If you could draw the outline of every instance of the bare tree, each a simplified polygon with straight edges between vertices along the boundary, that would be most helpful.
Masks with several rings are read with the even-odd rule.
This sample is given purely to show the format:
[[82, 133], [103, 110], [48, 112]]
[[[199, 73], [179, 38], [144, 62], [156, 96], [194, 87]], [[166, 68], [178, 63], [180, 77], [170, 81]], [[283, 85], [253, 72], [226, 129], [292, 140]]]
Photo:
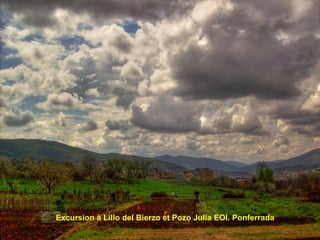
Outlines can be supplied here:
[[150, 161], [146, 160], [141, 160], [140, 162], [141, 174], [143, 179], [146, 179], [147, 175], [148, 176], [151, 164], [153, 164]]
[[87, 155], [82, 159], [81, 164], [82, 168], [82, 172], [85, 178], [90, 181], [93, 181], [94, 177], [94, 174], [97, 167], [97, 161], [94, 157], [90, 155]]
[[67, 165], [51, 160], [43, 160], [38, 163], [37, 168], [37, 177], [42, 184], [47, 188], [49, 194], [53, 192], [56, 188], [59, 185], [71, 179], [71, 168]]
[[107, 175], [108, 178], [115, 180], [121, 180], [123, 177], [125, 170], [126, 162], [125, 160], [120, 158], [118, 159], [114, 158], [116, 159], [111, 159], [107, 161], [104, 165]]

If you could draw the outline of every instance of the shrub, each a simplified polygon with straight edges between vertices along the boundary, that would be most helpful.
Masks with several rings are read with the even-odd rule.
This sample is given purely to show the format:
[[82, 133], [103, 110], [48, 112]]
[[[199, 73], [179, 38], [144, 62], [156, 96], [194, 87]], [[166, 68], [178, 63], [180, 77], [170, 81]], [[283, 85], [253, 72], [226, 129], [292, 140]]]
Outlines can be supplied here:
[[152, 191], [151, 196], [152, 199], [159, 198], [167, 198], [168, 196], [166, 193], [162, 192], [153, 192]]
[[223, 194], [222, 198], [226, 199], [227, 198], [245, 198], [245, 197], [244, 193], [237, 193], [229, 192], [224, 194]]

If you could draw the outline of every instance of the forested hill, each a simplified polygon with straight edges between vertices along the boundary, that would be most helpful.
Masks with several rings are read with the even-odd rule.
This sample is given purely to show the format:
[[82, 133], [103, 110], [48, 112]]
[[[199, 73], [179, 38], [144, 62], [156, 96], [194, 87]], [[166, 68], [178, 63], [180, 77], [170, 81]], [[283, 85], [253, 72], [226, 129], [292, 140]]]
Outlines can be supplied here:
[[[11, 158], [30, 158], [35, 160], [48, 159], [52, 159], [61, 162], [69, 161], [75, 163], [80, 162], [86, 155], [90, 155], [96, 159], [104, 161], [115, 158], [120, 158], [129, 160], [138, 159], [142, 159], [149, 160], [153, 163], [152, 167], [174, 171], [180, 171], [185, 169], [210, 168], [216, 171], [226, 173], [240, 173], [251, 174], [255, 172], [257, 163], [249, 164], [240, 163], [232, 161], [224, 161], [216, 159], [206, 158], [197, 158], [186, 156], [175, 156], [165, 155], [153, 158], [149, 158], [137, 156], [127, 155], [116, 153], [111, 153], [101, 154], [57, 142], [34, 139], [0, 139], [0, 157]], [[277, 173], [281, 173], [285, 171], [298, 172], [318, 168], [320, 167], [320, 149], [315, 149], [300, 155], [289, 159], [266, 162], [267, 165], [273, 169]]]
[[97, 160], [105, 161], [110, 159], [119, 158], [129, 160], [137, 159], [150, 160], [152, 163], [152, 167], [157, 168], [178, 171], [185, 169], [185, 168], [179, 165], [172, 163], [164, 162], [152, 158], [148, 158], [130, 155], [126, 155], [117, 153], [112, 153], [102, 154], [63, 144], [58, 142], [42, 140], [34, 139], [0, 139], [0, 156], [7, 158], [23, 158], [28, 159], [28, 158], [36, 160], [49, 159], [55, 160], [60, 162], [64, 162], [68, 161], [74, 163], [79, 163], [86, 155], [90, 155]]

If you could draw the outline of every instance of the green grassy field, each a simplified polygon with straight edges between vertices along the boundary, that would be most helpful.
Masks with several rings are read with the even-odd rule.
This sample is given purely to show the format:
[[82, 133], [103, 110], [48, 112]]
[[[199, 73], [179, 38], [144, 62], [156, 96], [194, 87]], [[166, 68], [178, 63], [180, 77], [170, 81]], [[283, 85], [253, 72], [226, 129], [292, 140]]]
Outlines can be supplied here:
[[116, 240], [120, 240], [124, 239], [129, 240], [139, 240], [143, 239], [158, 240], [169, 240], [173, 239], [178, 240], [193, 239], [210, 240], [214, 239], [219, 240], [272, 240], [305, 239], [319, 239], [320, 233], [320, 223], [315, 223], [291, 226], [293, 225], [269, 226], [259, 226], [237, 227], [199, 228], [171, 229], [144, 229], [115, 228], [104, 230], [82, 230], [70, 236], [63, 237], [58, 240], [98, 240], [103, 239]]
[[[50, 201], [50, 206], [54, 209], [54, 201], [59, 198], [63, 192], [72, 192], [76, 191], [87, 192], [91, 192], [97, 189], [108, 191], [115, 191], [121, 189], [124, 191], [130, 191], [131, 199], [139, 199], [150, 200], [150, 194], [155, 191], [167, 193], [169, 195], [176, 193], [179, 199], [192, 199], [194, 191], [200, 191], [201, 211], [211, 215], [215, 214], [262, 215], [270, 214], [276, 216], [314, 217], [318, 221], [320, 221], [320, 210], [319, 203], [304, 202], [300, 199], [295, 197], [273, 197], [267, 193], [262, 196], [255, 192], [247, 190], [216, 187], [212, 186], [192, 185], [186, 182], [154, 179], [148, 179], [146, 180], [141, 180], [137, 183], [129, 184], [109, 183], [102, 186], [85, 182], [80, 182], [74, 181], [66, 183], [58, 187], [53, 195], [49, 196], [46, 194], [41, 193], [43, 188], [41, 184], [37, 181], [27, 181], [16, 180], [16, 184], [17, 194], [7, 194], [8, 187], [3, 179], [0, 184], [1, 197], [9, 196], [18, 198], [22, 196], [26, 196], [44, 198]], [[93, 207], [110, 207], [103, 201], [94, 199], [85, 202], [73, 201], [66, 198], [65, 203], [66, 207], [78, 206]], [[246, 197], [242, 199], [223, 199], [222, 197], [225, 191], [231, 191], [235, 193], [243, 193]]]

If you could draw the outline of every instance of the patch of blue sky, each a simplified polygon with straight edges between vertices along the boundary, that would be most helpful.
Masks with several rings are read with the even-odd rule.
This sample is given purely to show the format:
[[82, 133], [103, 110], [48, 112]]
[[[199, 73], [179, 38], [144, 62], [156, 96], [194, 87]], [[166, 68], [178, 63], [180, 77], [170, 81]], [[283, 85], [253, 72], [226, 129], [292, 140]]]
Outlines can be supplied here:
[[0, 60], [0, 69], [4, 69], [13, 68], [23, 63], [23, 60], [21, 58], [17, 57], [7, 57], [3, 58], [1, 55]]
[[83, 23], [79, 23], [77, 26], [77, 30], [82, 31], [91, 31], [93, 28], [93, 26], [89, 24]]
[[14, 80], [7, 79], [4, 81], [4, 85], [9, 86], [11, 86], [15, 84], [17, 82]]
[[[42, 103], [46, 101], [47, 97], [45, 96], [39, 95], [37, 96], [29, 96], [25, 97], [19, 107], [20, 107], [21, 110], [27, 110], [32, 112], [36, 114], [45, 112], [48, 110], [45, 110], [41, 109], [36, 106], [38, 103]], [[65, 114], [69, 114], [77, 116], [87, 116], [88, 114], [88, 112], [87, 111], [71, 108], [69, 109], [54, 109], [50, 110], [51, 112], [56, 113], [62, 112]]]
[[46, 98], [45, 96], [38, 95], [40, 96], [28, 96], [24, 98], [20, 106], [20, 109], [25, 111], [27, 110], [33, 112], [35, 114], [41, 113], [45, 112], [45, 110], [37, 108], [36, 104], [41, 103], [39, 102], [43, 102], [47, 99]]
[[71, 51], [78, 51], [80, 46], [80, 45], [84, 44], [90, 47], [90, 48], [94, 48], [95, 46], [91, 43], [83, 38], [83, 37], [76, 35], [65, 35], [67, 36], [63, 36], [57, 39], [60, 44], [66, 48], [66, 50]]
[[137, 23], [136, 21], [126, 21], [124, 25], [122, 26], [126, 32], [130, 33], [131, 34], [135, 34], [140, 27]]
[[15, 56], [18, 53], [16, 49], [10, 48], [6, 46], [4, 42], [0, 40], [0, 69], [6, 69], [15, 67], [23, 63], [23, 59], [19, 57]]
[[71, 108], [69, 109], [55, 109], [51, 111], [56, 114], [57, 114], [61, 112], [67, 115], [71, 115], [73, 116], [72, 118], [76, 120], [77, 119], [82, 119], [82, 116], [88, 116], [88, 112], [87, 111]]
[[40, 34], [36, 33], [32, 34], [31, 34], [22, 39], [24, 41], [30, 42], [33, 41], [43, 42], [45, 41], [44, 37]]
[[95, 104], [95, 101], [102, 101], [100, 100], [107, 101], [109, 100], [113, 97], [110, 95], [106, 96], [90, 96], [86, 97], [81, 101], [84, 103], [90, 103]]
[[8, 26], [12, 18], [12, 14], [9, 10], [2, 6], [0, 6], [0, 29], [4, 29], [7, 25]]
[[4, 56], [12, 54], [16, 54], [17, 52], [17, 50], [12, 48], [10, 48], [7, 46], [6, 45], [3, 41], [0, 40], [0, 48], [2, 57], [4, 54]]

